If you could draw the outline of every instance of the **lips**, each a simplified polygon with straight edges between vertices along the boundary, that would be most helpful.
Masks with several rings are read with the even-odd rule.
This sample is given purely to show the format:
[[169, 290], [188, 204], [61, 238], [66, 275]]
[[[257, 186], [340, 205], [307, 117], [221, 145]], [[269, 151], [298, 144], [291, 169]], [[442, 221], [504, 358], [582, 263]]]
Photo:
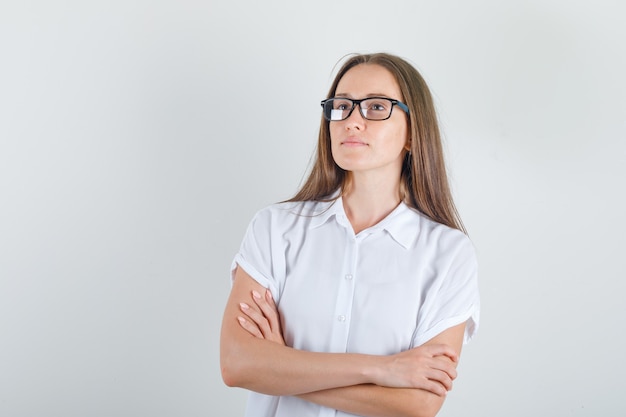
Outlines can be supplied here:
[[368, 144], [357, 138], [348, 138], [340, 143], [343, 145], [352, 146], [363, 146]]

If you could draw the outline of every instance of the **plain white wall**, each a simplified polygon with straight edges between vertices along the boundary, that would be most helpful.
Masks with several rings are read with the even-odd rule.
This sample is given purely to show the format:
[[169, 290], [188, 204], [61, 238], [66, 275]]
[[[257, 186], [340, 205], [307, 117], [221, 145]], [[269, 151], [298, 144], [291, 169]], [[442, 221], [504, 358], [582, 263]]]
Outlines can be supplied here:
[[258, 1], [237, 2], [128, 0], [100, 2], [58, 1], [1, 2], [0, 13], [0, 416], [241, 416], [246, 392], [225, 387], [219, 374], [218, 347], [221, 314], [229, 290], [228, 269], [249, 219], [258, 208], [293, 195], [304, 175], [313, 151], [320, 115], [319, 103], [328, 89], [336, 62], [347, 53], [385, 50], [403, 56], [419, 67], [432, 89], [440, 112], [455, 196], [479, 255], [483, 307], [480, 334], [465, 349], [458, 380], [440, 416], [625, 416], [623, 396], [626, 255], [624, 182], [626, 178], [626, 31], [623, 1], [600, 0], [593, 2], [558, 0], [526, 1]]

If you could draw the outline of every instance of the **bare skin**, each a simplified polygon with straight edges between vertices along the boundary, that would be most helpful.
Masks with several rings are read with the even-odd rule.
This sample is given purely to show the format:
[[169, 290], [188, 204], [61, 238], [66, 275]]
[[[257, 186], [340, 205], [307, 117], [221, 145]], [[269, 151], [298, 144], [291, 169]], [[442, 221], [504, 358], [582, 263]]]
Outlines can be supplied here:
[[268, 291], [251, 278], [243, 269], [239, 268], [236, 273], [231, 296], [227, 304], [222, 332], [221, 362], [224, 381], [230, 386], [236, 386], [272, 395], [296, 395], [306, 400], [329, 407], [364, 416], [434, 416], [440, 408], [457, 375], [456, 370], [462, 343], [464, 324], [448, 329], [422, 346], [390, 356], [321, 353], [296, 350], [284, 345], [278, 312]]
[[[221, 336], [221, 358], [222, 376], [227, 385], [240, 387], [265, 394], [295, 396], [314, 403], [362, 416], [434, 416], [439, 410], [455, 378], [466, 323], [445, 330], [422, 346], [387, 356], [343, 353], [323, 353], [298, 350], [285, 345], [277, 309], [268, 290], [255, 281], [241, 268], [237, 268], [224, 315]], [[406, 114], [397, 108], [385, 122], [364, 120], [358, 110], [345, 120], [330, 122], [331, 147], [335, 163], [348, 172], [350, 187], [343, 195], [344, 208], [355, 234], [372, 226], [390, 213], [400, 202], [400, 172], [409, 139]], [[377, 65], [360, 64], [349, 70], [338, 83], [336, 95], [356, 99], [374, 96], [402, 99], [399, 86], [389, 71]]]

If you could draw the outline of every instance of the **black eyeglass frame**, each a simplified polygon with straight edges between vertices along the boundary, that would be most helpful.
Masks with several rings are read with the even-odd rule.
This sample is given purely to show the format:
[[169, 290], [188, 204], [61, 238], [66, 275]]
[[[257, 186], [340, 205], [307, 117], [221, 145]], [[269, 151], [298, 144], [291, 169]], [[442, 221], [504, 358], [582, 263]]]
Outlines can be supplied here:
[[[371, 121], [382, 121], [386, 120], [390, 118], [392, 114], [394, 106], [398, 106], [402, 110], [408, 115], [410, 114], [408, 106], [404, 103], [398, 100], [393, 99], [386, 97], [369, 97], [362, 99], [357, 100], [344, 97], [331, 97], [321, 101], [321, 107], [325, 110], [325, 105], [328, 101], [333, 100], [344, 100], [352, 102], [352, 106], [345, 118], [338, 120], [334, 120], [330, 118], [326, 115], [326, 111], [323, 112], [324, 118], [328, 121], [343, 121], [349, 118], [357, 105], [359, 109], [359, 112], [363, 118], [363, 119]], [[361, 106], [361, 102], [373, 99], [383, 99], [391, 102], [391, 109], [388, 116], [383, 119], [369, 119], [363, 114], [363, 110]]]

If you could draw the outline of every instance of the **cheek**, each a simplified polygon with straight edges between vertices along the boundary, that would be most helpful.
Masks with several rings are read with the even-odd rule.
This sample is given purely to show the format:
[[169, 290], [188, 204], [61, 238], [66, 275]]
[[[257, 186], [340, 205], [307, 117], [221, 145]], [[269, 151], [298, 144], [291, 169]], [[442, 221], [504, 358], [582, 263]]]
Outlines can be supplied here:
[[337, 126], [338, 123], [334, 122], [336, 123], [330, 123], [329, 130], [330, 138], [332, 143], [334, 139], [332, 138], [338, 137], [338, 135], [341, 129]]
[[329, 130], [330, 138], [331, 150], [334, 150], [338, 145], [338, 143], [340, 135], [339, 136], [337, 127], [331, 127]]
[[399, 137], [401, 138], [400, 142], [402, 143], [402, 148], [405, 150], [411, 149], [410, 148], [409, 142], [410, 144], [409, 136], [409, 132], [407, 128], [403, 128], [399, 133]]

